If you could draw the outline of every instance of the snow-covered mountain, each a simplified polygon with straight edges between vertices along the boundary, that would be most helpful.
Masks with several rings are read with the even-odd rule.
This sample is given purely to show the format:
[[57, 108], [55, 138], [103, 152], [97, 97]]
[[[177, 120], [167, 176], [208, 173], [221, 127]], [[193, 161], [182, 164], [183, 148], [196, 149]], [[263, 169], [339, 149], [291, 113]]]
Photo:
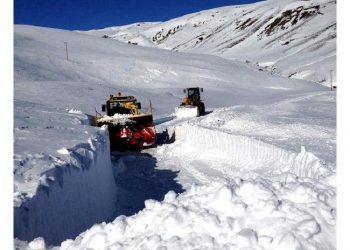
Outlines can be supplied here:
[[253, 67], [263, 71], [267, 71], [284, 76], [317, 82], [329, 86], [332, 73], [332, 81], [335, 85], [336, 78], [336, 0], [269, 0], [247, 5], [231, 6], [207, 10], [187, 15], [164, 22], [146, 23], [137, 23], [124, 26], [107, 28], [99, 30], [90, 30], [85, 33], [113, 39], [136, 45], [155, 47], [172, 50], [217, 55], [229, 59], [236, 59], [245, 62]]
[[[192, 14], [165, 22], [141, 23], [84, 32], [69, 31], [15, 24], [14, 33], [14, 236], [16, 249], [84, 250], [89, 249], [319, 249], [336, 249], [336, 173], [336, 92], [319, 84], [310, 84], [309, 80], [325, 84], [329, 83], [329, 69], [335, 72], [336, 40], [335, 1], [317, 0], [308, 1], [271, 0], [254, 4], [220, 8]], [[100, 128], [91, 126], [89, 119], [109, 95], [119, 92], [136, 96], [146, 112], [148, 101], [152, 101], [158, 142], [156, 147], [134, 152], [110, 152], [107, 126]], [[181, 103], [183, 88], [194, 86], [204, 87], [202, 96], [208, 112], [205, 116], [181, 119], [174, 116], [174, 108]]]
[[[323, 86], [255, 70], [245, 63], [211, 55], [178, 52], [123, 43], [119, 41], [68, 31], [21, 25], [16, 25], [14, 32], [14, 228], [15, 246], [19, 249], [161, 249], [193, 249], [197, 248], [218, 249], [246, 248], [263, 249], [334, 249], [336, 218], [336, 136], [336, 93]], [[109, 94], [119, 91], [136, 96], [144, 105], [152, 99], [157, 133], [160, 139], [166, 133], [176, 138], [173, 143], [160, 140], [156, 148], [127, 153], [110, 152], [107, 129], [90, 126], [86, 113], [92, 115]], [[209, 112], [206, 116], [183, 120], [174, 118], [173, 113], [182, 98], [182, 87], [199, 86], [204, 88], [203, 99]], [[68, 45], [69, 59], [66, 58], [65, 41]]]

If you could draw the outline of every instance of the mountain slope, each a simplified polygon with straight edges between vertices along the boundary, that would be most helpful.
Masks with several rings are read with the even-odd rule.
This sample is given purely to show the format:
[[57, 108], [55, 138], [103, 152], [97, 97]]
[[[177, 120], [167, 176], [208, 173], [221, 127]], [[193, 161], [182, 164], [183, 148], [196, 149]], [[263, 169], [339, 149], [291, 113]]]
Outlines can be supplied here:
[[[204, 88], [203, 98], [208, 110], [219, 107], [252, 104], [264, 104], [282, 100], [289, 96], [304, 94], [310, 92], [326, 91], [324, 87], [312, 85], [300, 80], [287, 79], [252, 70], [244, 64], [209, 55], [190, 54], [129, 45], [120, 42], [62, 30], [21, 25], [16, 25], [14, 32], [14, 77], [15, 141], [14, 145], [15, 155], [15, 168], [23, 168], [21, 159], [27, 159], [24, 164], [30, 164], [30, 160], [36, 152], [56, 155], [58, 150], [65, 146], [86, 140], [87, 136], [95, 130], [90, 127], [72, 136], [70, 128], [62, 134], [61, 128], [80, 126], [84, 113], [95, 115], [95, 108], [100, 112], [100, 105], [109, 94], [120, 92], [136, 96], [146, 110], [148, 105], [148, 101], [152, 99], [154, 118], [162, 118], [171, 116], [175, 107], [181, 103], [183, 88], [190, 86], [199, 86]], [[64, 41], [68, 43], [69, 60], [66, 60]], [[60, 135], [56, 138], [56, 125]], [[36, 190], [26, 191], [32, 193]]]
[[[54, 103], [69, 109], [74, 108], [91, 114], [110, 93], [124, 92], [138, 96], [141, 102], [146, 104], [151, 99], [157, 116], [169, 115], [181, 101], [183, 87], [198, 86], [205, 88], [204, 99], [208, 107], [212, 108], [247, 103], [260, 103], [269, 102], [280, 97], [282, 93], [302, 93], [315, 90], [324, 90], [323, 86], [310, 86], [302, 81], [293, 81], [284, 78], [271, 76], [262, 72], [256, 72], [243, 63], [230, 61], [216, 56], [184, 53], [130, 45], [107, 39], [103, 39], [83, 34], [61, 30], [28, 26], [16, 25], [14, 39], [15, 48], [14, 59], [15, 94], [23, 96], [24, 100], [36, 102], [39, 98], [43, 103], [50, 104]], [[64, 41], [68, 43], [69, 61], [66, 60]], [[60, 90], [60, 94], [54, 93], [50, 89]], [[83, 99], [77, 98], [84, 95]]]
[[[14, 196], [14, 229], [15, 245], [20, 249], [67, 249], [86, 249], [117, 248], [127, 249], [188, 248], [229, 249], [233, 248], [278, 249], [334, 249], [336, 218], [336, 156], [336, 93], [323, 86], [300, 80], [286, 78], [254, 70], [245, 63], [211, 55], [179, 52], [131, 45], [117, 41], [69, 31], [21, 25], [16, 25], [14, 31]], [[152, 100], [157, 134], [160, 138], [157, 147], [135, 152], [110, 152], [107, 127], [91, 127], [86, 113], [94, 115], [108, 95], [119, 91], [135, 96], [147, 109], [148, 99]], [[182, 87], [199, 86], [204, 88], [203, 99], [209, 112], [204, 116], [186, 120], [173, 118], [174, 109], [182, 100]], [[163, 141], [166, 134], [175, 139], [173, 143]], [[66, 59], [65, 41], [68, 46], [69, 60]]]
[[[164, 22], [152, 23], [138, 23], [125, 26], [108, 28], [100, 30], [90, 30], [85, 33], [114, 39], [137, 45], [155, 47], [173, 50], [217, 55], [229, 59], [236, 59], [247, 62], [248, 64], [261, 70], [266, 70], [283, 76], [308, 80], [330, 86], [330, 71], [335, 71], [336, 67], [336, 1], [324, 0], [301, 1], [283, 0], [270, 0], [253, 4], [246, 5], [225, 7], [198, 12]], [[333, 72], [333, 82], [336, 79]]]

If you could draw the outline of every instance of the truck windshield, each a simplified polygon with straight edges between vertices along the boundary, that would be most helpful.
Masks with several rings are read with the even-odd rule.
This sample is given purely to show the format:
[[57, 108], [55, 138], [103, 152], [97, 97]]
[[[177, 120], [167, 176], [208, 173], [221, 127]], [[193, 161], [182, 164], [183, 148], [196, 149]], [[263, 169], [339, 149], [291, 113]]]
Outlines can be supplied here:
[[121, 102], [111, 102], [110, 105], [110, 115], [119, 114], [132, 114], [132, 111], [129, 109], [124, 107], [124, 104]]
[[199, 91], [196, 89], [189, 89], [188, 92], [188, 97], [191, 98], [195, 97], [199, 97]]

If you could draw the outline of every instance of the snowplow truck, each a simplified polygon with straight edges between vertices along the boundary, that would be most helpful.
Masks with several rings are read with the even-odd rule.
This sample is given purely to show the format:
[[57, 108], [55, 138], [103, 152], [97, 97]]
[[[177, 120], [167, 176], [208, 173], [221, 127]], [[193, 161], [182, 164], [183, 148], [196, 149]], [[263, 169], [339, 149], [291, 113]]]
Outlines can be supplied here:
[[108, 126], [110, 141], [111, 149], [138, 149], [154, 145], [156, 141], [155, 126], [154, 128], [152, 109], [150, 113], [140, 113], [141, 105], [134, 96], [123, 96], [120, 92], [116, 95], [110, 95], [105, 104], [102, 104], [102, 112], [107, 113], [104, 116], [100, 115], [95, 117], [95, 124], [100, 127], [104, 125]]
[[205, 106], [201, 99], [200, 94], [200, 92], [203, 92], [203, 88], [195, 87], [191, 88], [187, 88], [183, 90], [185, 95], [180, 106], [176, 107], [175, 110], [175, 115], [179, 118], [183, 118], [200, 116], [205, 114]]

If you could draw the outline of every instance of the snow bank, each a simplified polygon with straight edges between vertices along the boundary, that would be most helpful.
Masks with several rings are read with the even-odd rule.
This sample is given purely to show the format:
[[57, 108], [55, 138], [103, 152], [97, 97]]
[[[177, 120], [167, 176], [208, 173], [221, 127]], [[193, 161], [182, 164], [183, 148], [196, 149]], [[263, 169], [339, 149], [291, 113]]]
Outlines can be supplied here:
[[114, 211], [116, 195], [116, 189], [111, 164], [108, 134], [106, 130], [102, 130], [86, 143], [82, 143], [66, 150], [69, 154], [69, 160], [65, 161], [53, 162], [47, 161], [47, 164], [54, 164], [56, 165], [41, 174], [40, 180], [40, 184], [37, 188], [35, 195], [31, 198], [27, 198], [14, 208], [14, 236], [19, 239], [29, 241], [39, 236], [44, 237], [47, 243], [56, 245], [68, 238], [74, 237], [84, 230], [96, 223], [100, 223], [107, 220], [111, 220]]
[[[304, 194], [303, 200], [295, 203], [290, 202], [289, 197], [300, 197], [300, 190], [295, 188], [296, 184], [288, 183], [284, 186], [273, 186], [263, 182], [238, 179], [229, 183], [213, 183], [201, 186], [194, 185], [186, 192], [178, 196], [172, 191], [168, 192], [162, 202], [151, 200], [146, 201], [144, 210], [131, 217], [120, 216], [111, 223], [104, 223], [94, 226], [81, 234], [74, 240], [67, 240], [55, 249], [67, 250], [80, 249], [244, 249], [334, 249], [335, 245], [334, 238], [328, 233], [334, 233], [335, 218], [334, 209], [316, 196], [321, 190], [312, 190], [306, 186], [302, 187]], [[320, 209], [318, 213], [315, 209], [316, 207]]]
[[246, 171], [264, 169], [265, 173], [274, 173], [289, 172], [301, 177], [307, 177], [318, 178], [324, 175], [329, 175], [328, 170], [324, 167], [316, 156], [311, 153], [306, 151], [304, 147], [301, 148], [301, 152], [297, 154], [263, 142], [248, 137], [231, 134], [217, 130], [210, 129], [199, 126], [192, 126], [186, 123], [174, 128], [176, 141], [180, 141], [181, 145], [180, 149], [183, 154], [189, 155], [193, 158], [202, 157], [213, 159], [219, 159], [228, 163], [234, 167], [239, 169], [243, 169]]

